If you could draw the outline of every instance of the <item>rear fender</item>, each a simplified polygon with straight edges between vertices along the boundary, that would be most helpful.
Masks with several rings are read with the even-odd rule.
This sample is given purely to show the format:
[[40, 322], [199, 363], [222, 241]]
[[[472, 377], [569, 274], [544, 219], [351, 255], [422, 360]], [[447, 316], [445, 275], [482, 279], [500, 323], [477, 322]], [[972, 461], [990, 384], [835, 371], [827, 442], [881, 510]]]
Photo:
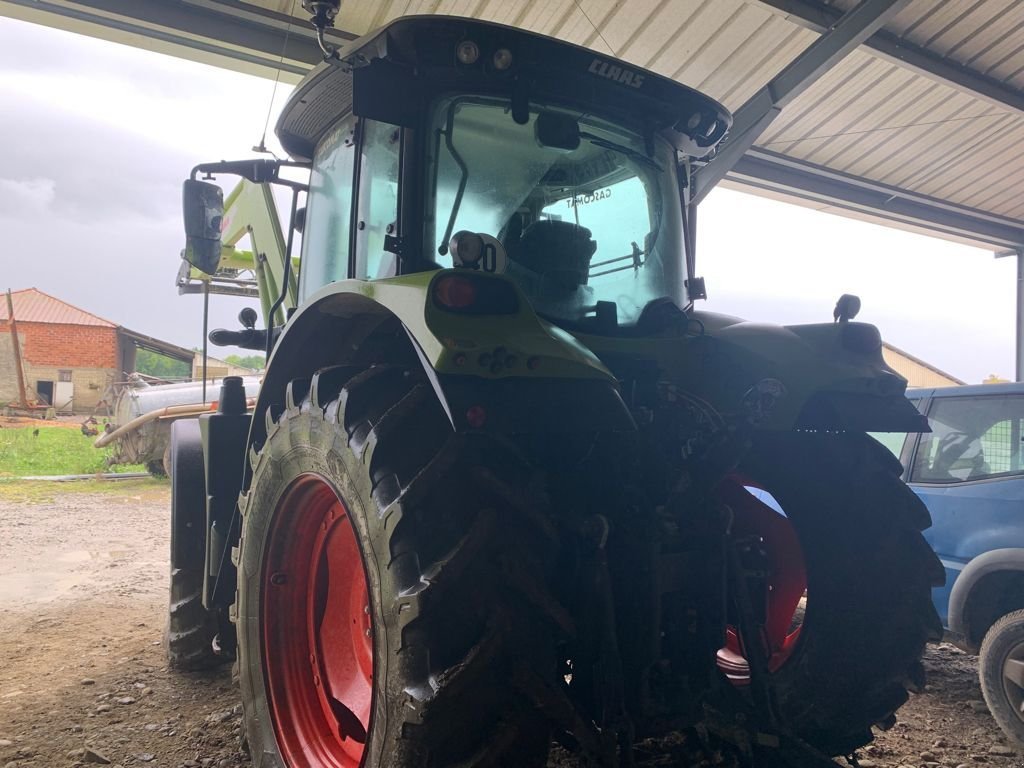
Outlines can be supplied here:
[[590, 430], [635, 430], [635, 425], [619, 395], [615, 378], [586, 347], [564, 332], [538, 318], [521, 295], [517, 312], [501, 315], [452, 316], [442, 311], [429, 300], [431, 283], [451, 269], [371, 282], [350, 280], [333, 283], [316, 292], [289, 321], [270, 358], [256, 407], [249, 439], [250, 446], [260, 446], [266, 437], [267, 422], [283, 410], [289, 381], [311, 377], [318, 369], [338, 365], [366, 366], [380, 363], [420, 365], [456, 431], [478, 429], [509, 433], [579, 430], [582, 426]]
[[[693, 366], [695, 373], [683, 372], [683, 378], [697, 376], [697, 391], [707, 390], [713, 402], [726, 397], [733, 402], [724, 404], [727, 410], [744, 395], [737, 387], [748, 388], [765, 379], [780, 382], [783, 394], [759, 428], [770, 430], [790, 429], [915, 432], [929, 431], [926, 420], [905, 397], [907, 382], [883, 360], [881, 336], [873, 325], [855, 322], [780, 326], [748, 322], [709, 313], [694, 313], [707, 329], [700, 364]], [[726, 382], [724, 391], [714, 393], [715, 382]]]

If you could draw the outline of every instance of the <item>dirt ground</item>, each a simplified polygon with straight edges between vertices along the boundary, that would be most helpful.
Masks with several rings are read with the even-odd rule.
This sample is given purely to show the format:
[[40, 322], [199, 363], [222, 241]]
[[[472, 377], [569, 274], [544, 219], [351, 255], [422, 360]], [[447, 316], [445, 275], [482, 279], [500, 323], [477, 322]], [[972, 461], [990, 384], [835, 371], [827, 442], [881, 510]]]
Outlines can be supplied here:
[[212, 675], [185, 676], [167, 670], [162, 647], [163, 618], [166, 608], [169, 491], [166, 483], [121, 481], [106, 484], [103, 490], [77, 493], [70, 484], [28, 493], [23, 501], [0, 498], [0, 718], [0, 767], [55, 767], [108, 763], [124, 766], [235, 766], [249, 763], [239, 752], [240, 713], [228, 669]]
[[[102, 764], [180, 768], [245, 766], [250, 762], [239, 749], [240, 711], [228, 670], [206, 675], [179, 675], [166, 669], [161, 641], [166, 600], [168, 487], [155, 481], [91, 483], [88, 493], [68, 485], [30, 486], [20, 493], [5, 488], [0, 496], [0, 708], [0, 768], [53, 768]], [[861, 768], [910, 766], [999, 768], [1024, 765], [1024, 756], [1010, 748], [985, 708], [977, 682], [975, 660], [949, 645], [930, 647], [926, 661], [930, 675], [928, 687], [901, 710], [899, 723], [858, 754]], [[681, 765], [671, 751], [643, 756], [643, 765]]]

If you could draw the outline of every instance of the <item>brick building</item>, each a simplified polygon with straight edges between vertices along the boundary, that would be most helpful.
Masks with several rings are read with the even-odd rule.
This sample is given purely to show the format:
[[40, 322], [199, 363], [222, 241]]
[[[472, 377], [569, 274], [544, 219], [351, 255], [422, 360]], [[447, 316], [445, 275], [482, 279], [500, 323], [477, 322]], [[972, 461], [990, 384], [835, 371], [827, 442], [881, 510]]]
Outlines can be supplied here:
[[[143, 348], [191, 363], [193, 352], [131, 331], [33, 288], [11, 293], [28, 400], [53, 405], [61, 412], [90, 413], [95, 409], [110, 387], [135, 369], [136, 349]], [[0, 296], [0, 406], [19, 401], [15, 356], [6, 296]]]

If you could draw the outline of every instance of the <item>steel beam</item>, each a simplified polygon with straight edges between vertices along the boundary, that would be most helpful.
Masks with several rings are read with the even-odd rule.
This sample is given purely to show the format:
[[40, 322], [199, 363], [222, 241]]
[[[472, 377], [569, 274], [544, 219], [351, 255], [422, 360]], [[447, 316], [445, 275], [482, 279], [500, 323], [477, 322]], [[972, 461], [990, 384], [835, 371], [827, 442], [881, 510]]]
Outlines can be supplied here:
[[[143, 37], [193, 54], [205, 54], [238, 62], [244, 71], [271, 76], [279, 70], [295, 81], [323, 58], [312, 29], [303, 19], [273, 12], [245, 2], [214, 0], [58, 0], [0, 0], [0, 15], [7, 15], [117, 40], [119, 35]], [[355, 35], [334, 29], [329, 36], [336, 46], [353, 39]]]
[[883, 26], [886, 21], [905, 7], [911, 0], [862, 0], [858, 5], [845, 14], [811, 45], [737, 110], [733, 125], [725, 141], [710, 162], [698, 172], [692, 203], [698, 204], [741, 158], [785, 106], [805, 91], [827, 71]]
[[[878, 30], [863, 43], [885, 59], [935, 80], [941, 81], [962, 91], [966, 91], [1000, 107], [1008, 107], [1024, 113], [1024, 92], [986, 75], [907, 41], [890, 32]], [[758, 0], [762, 4], [786, 13], [793, 22], [818, 32], [823, 32], [833, 25], [841, 16], [839, 11], [816, 0]]]
[[1016, 251], [1024, 248], [1024, 223], [848, 174], [755, 147], [736, 164], [727, 177], [731, 181], [758, 189], [777, 192], [854, 211], [869, 213], [884, 219], [918, 226], [938, 232], [976, 241], [1003, 250]]
[[1024, 249], [1019, 249], [1016, 254], [1017, 268], [1016, 301], [1016, 342], [1015, 379], [1018, 383], [1024, 381]]
[[995, 258], [1016, 257], [1016, 315], [1015, 338], [1015, 382], [1024, 382], [1024, 248], [1018, 248], [995, 253]]

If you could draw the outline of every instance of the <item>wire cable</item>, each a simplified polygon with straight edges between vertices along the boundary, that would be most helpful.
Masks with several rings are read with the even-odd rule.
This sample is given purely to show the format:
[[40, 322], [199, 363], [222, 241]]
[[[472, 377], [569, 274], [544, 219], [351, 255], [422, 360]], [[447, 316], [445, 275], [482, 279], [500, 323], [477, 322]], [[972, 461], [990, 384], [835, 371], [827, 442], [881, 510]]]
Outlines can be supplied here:
[[1010, 113], [1003, 111], [974, 116], [957, 117], [934, 121], [930, 121], [901, 125], [887, 126], [842, 132], [834, 134], [820, 135], [786, 139], [778, 139], [759, 145], [765, 147], [782, 144], [793, 144], [805, 141], [838, 138], [849, 136], [860, 135], [882, 131], [900, 130], [918, 127], [930, 126], [965, 121], [992, 118], [1005, 116]]
[[616, 55], [615, 47], [614, 49], [603, 36], [600, 30], [594, 22], [590, 18], [581, 5], [580, 0], [574, 0], [574, 3], [577, 8], [591, 26], [600, 39], [606, 46], [612, 55]]

